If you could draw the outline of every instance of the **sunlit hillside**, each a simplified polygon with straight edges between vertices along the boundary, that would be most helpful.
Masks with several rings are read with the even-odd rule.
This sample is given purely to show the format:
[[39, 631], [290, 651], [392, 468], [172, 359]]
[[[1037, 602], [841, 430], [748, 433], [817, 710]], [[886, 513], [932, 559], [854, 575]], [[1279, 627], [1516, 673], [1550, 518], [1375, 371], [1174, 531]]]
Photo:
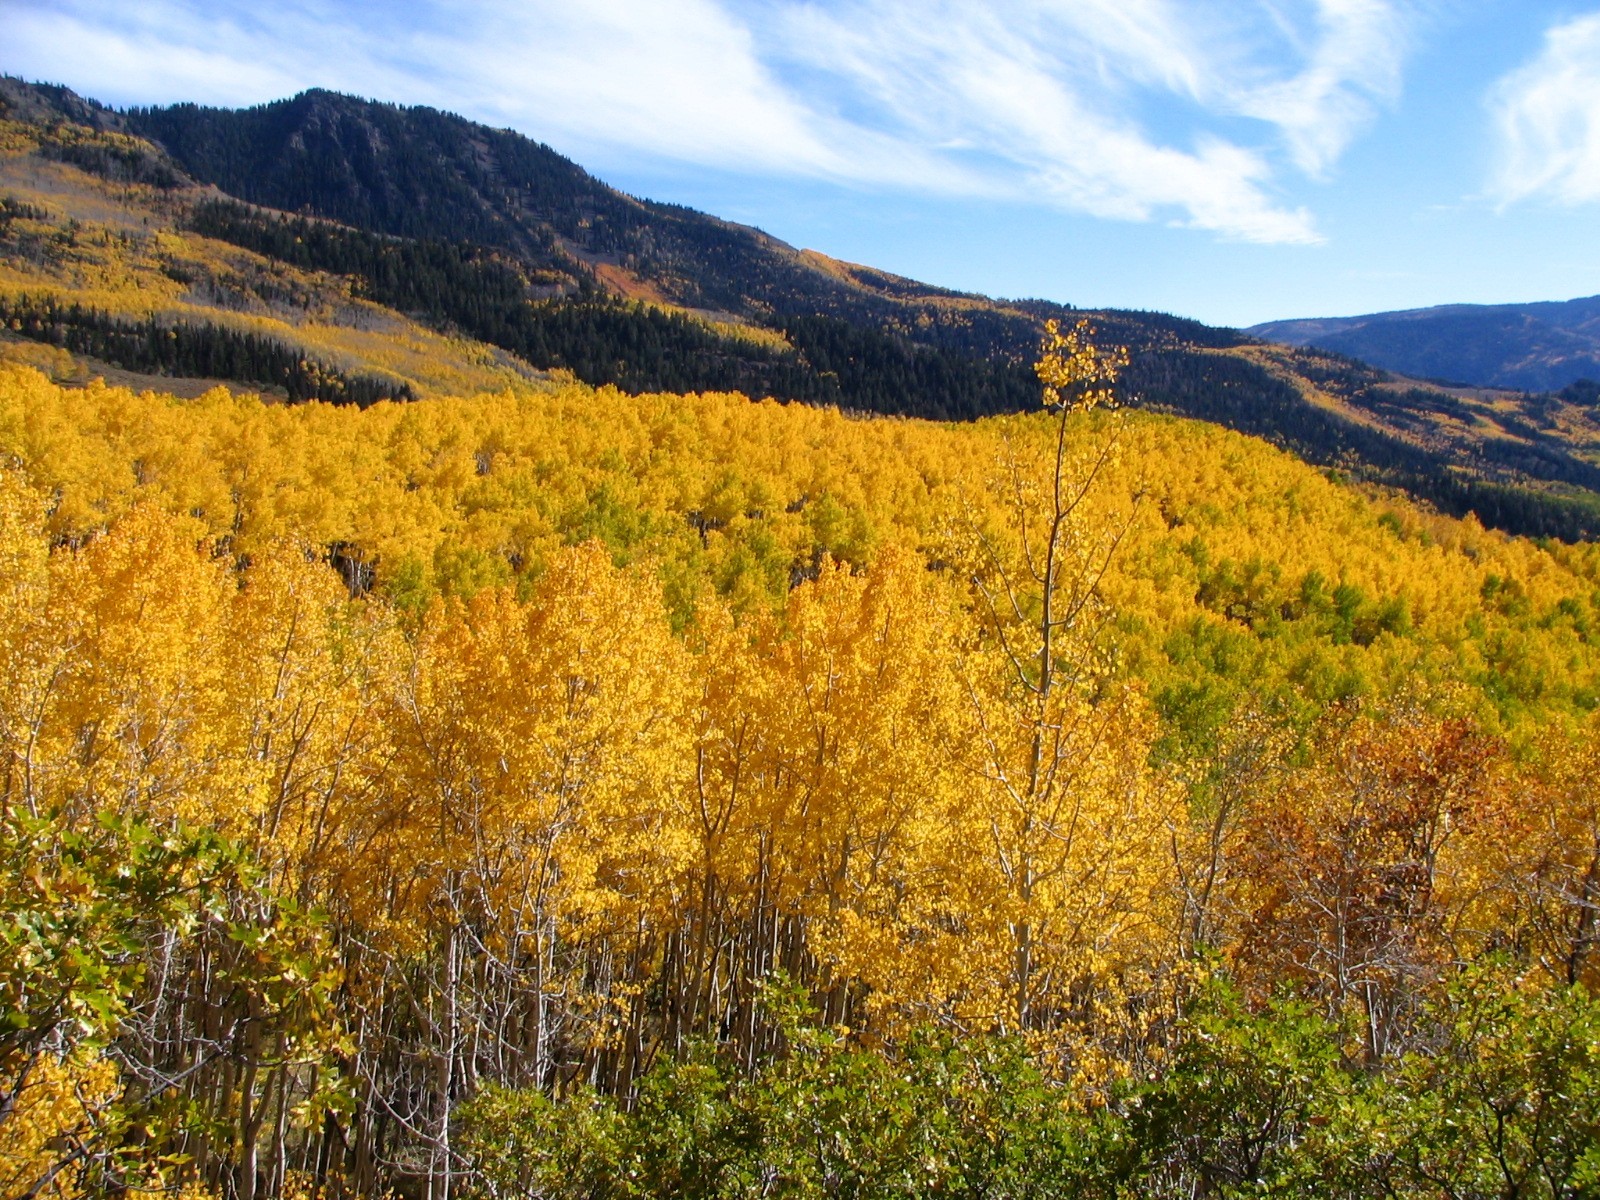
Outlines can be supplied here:
[[[962, 425], [871, 418], [730, 396], [631, 396], [574, 385], [367, 408], [275, 404], [217, 389], [190, 400], [103, 386], [59, 387], [27, 369], [9, 370], [0, 394], [0, 450], [51, 496], [51, 535], [76, 543], [143, 503], [194, 518], [204, 535], [245, 556], [283, 539], [303, 542], [403, 608], [423, 608], [434, 595], [468, 597], [487, 586], [531, 587], [558, 548], [596, 539], [619, 565], [638, 564], [661, 575], [680, 627], [706, 591], [730, 598], [741, 612], [774, 607], [827, 556], [865, 569], [885, 545], [909, 548], [937, 566], [965, 523], [987, 528], [1004, 522], [1008, 455], [1037, 470], [1045, 414]], [[1427, 663], [1481, 689], [1506, 714], [1593, 705], [1599, 680], [1589, 640], [1600, 559], [1592, 547], [1538, 546], [1342, 486], [1262, 443], [1202, 424], [1130, 413], [1123, 417], [1117, 456], [1091, 501], [1098, 517], [1125, 513], [1132, 525], [1100, 586], [1122, 621], [1130, 669], [1164, 672], [1190, 641], [1224, 644], [1253, 664], [1311, 655], [1296, 668], [1321, 701], [1392, 688]], [[1089, 419], [1073, 436], [1081, 455], [1106, 429]]]
[[[1074, 1188], [1116, 1176], [1093, 1130], [1169, 1101], [1200, 1120], [1183, 1073], [1145, 1073], [1201, 1052], [1186, 1030], [1300, 1039], [1295, 1055], [1340, 1043], [1364, 1069], [1303, 1084], [1302, 1118], [1340, 1133], [1322, 1152], [1344, 1165], [1391, 1135], [1362, 1107], [1329, 1124], [1348, 1087], [1394, 1088], [1376, 1111], [1423, 1128], [1428, 1090], [1406, 1092], [1418, 1036], [1474, 1001], [1447, 988], [1464, 964], [1507, 950], [1546, 987], [1593, 976], [1593, 949], [1571, 895], [1590, 864], [1598, 561], [1591, 547], [1538, 546], [1353, 489], [1257, 441], [1197, 423], [1136, 413], [1043, 411], [964, 426], [875, 418], [727, 396], [633, 396], [575, 384], [355, 407], [271, 402], [217, 388], [192, 398], [53, 383], [30, 367], [0, 366], [2, 694], [13, 960], [1, 977], [22, 1024], [3, 1043], [8, 1071], [38, 1070], [4, 1166], [17, 1181], [46, 1168], [55, 1137], [133, 1114], [179, 1155], [165, 1166], [100, 1134], [77, 1188], [114, 1169], [231, 1192], [246, 1154], [269, 1195], [330, 1169], [351, 1188], [563, 1186], [541, 1155], [575, 1153], [587, 1172], [665, 1171], [647, 1131], [712, 1086], [764, 1128], [758, 1160], [784, 1148], [782, 1089], [832, 1088], [872, 1110], [894, 1069], [956, 1136], [1036, 1137], [1081, 1147]], [[583, 1130], [641, 1087], [659, 1115], [597, 1147]], [[1139, 1170], [1185, 1170], [1181, 1150], [1146, 1131]], [[716, 1048], [729, 1058], [699, 1082], [671, 1072]], [[1056, 1096], [1007, 1118], [962, 1107]], [[243, 1120], [243, 1104], [279, 1107], [276, 1134]], [[1291, 980], [1305, 1008], [1255, 1010]], [[1256, 1071], [1250, 1041], [1214, 1070]], [[734, 1154], [715, 1124], [695, 1152]], [[1537, 1007], [1579, 1001], [1540, 989], [1525, 1003]], [[218, 1037], [212, 1058], [190, 1057], [195, 1036]], [[28, 1000], [47, 982], [65, 1008]], [[141, 1079], [181, 1079], [151, 1099]], [[881, 1147], [862, 1169], [900, 1161]]]
[[[262, 384], [284, 396], [365, 403], [384, 395], [462, 394], [555, 373], [632, 392], [734, 391], [885, 414], [964, 419], [1029, 409], [1034, 393], [1029, 366], [1045, 319], [1076, 319], [1063, 305], [962, 294], [787, 246], [755, 229], [617, 193], [547, 147], [426, 108], [398, 108], [319, 91], [247, 111], [178, 107], [120, 114], [64, 91], [0, 78], [0, 301], [11, 332], [98, 360], [87, 369]], [[1131, 348], [1125, 396], [1140, 407], [1212, 421], [1272, 441], [1310, 461], [1409, 492], [1456, 516], [1472, 512], [1490, 527], [1573, 540], [1600, 532], [1600, 429], [1585, 395], [1474, 394], [1398, 378], [1323, 350], [1291, 350], [1158, 313], [1096, 313], [1103, 335]], [[70, 379], [72, 368], [29, 353], [34, 361]]]
[[[83, 366], [39, 343], [38, 332], [24, 328], [27, 317], [47, 304], [91, 310], [136, 325], [150, 321], [163, 330], [182, 325], [253, 335], [286, 346], [334, 372], [368, 376], [392, 388], [409, 387], [416, 393], [459, 392], [508, 386], [544, 377], [512, 357], [480, 343], [444, 336], [358, 295], [347, 278], [296, 269], [230, 245], [176, 229], [176, 216], [195, 197], [144, 183], [110, 181], [78, 166], [39, 155], [37, 136], [28, 125], [4, 121], [0, 133], [0, 299], [11, 335], [0, 347], [7, 359], [32, 363], [67, 381], [85, 383], [92, 373], [146, 385], [185, 372], [158, 361], [142, 374], [93, 357]], [[257, 380], [273, 394], [272, 380]]]

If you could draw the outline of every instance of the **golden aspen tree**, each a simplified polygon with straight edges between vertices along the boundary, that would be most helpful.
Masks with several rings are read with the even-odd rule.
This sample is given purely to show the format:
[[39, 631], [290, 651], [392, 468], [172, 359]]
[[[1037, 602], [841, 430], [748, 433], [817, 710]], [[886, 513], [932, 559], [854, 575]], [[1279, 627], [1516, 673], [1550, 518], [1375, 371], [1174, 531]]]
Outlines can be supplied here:
[[919, 914], [928, 882], [925, 864], [953, 805], [951, 771], [939, 748], [952, 734], [957, 697], [946, 667], [954, 640], [953, 601], [946, 588], [909, 554], [889, 551], [869, 570], [856, 574], [841, 564], [824, 563], [817, 579], [792, 591], [781, 630], [772, 622], [760, 652], [771, 704], [762, 718], [764, 753], [760, 761], [764, 817], [789, 909], [806, 922], [808, 947], [818, 963], [824, 1018], [841, 1022], [849, 1015], [851, 980], [870, 986], [876, 1008], [916, 1001], [924, 990], [905, 954], [912, 932], [927, 932]]
[[328, 903], [336, 882], [359, 884], [360, 873], [371, 866], [356, 855], [352, 830], [364, 826], [362, 812], [376, 804], [389, 742], [373, 698], [390, 686], [402, 653], [397, 631], [380, 608], [353, 603], [338, 575], [301, 545], [277, 543], [259, 549], [230, 601], [225, 632], [229, 666], [224, 685], [230, 752], [242, 766], [233, 804], [216, 815], [216, 827], [254, 847], [278, 889], [308, 902]]
[[916, 1009], [925, 1013], [948, 945], [937, 875], [957, 797], [949, 758], [941, 750], [952, 731], [959, 697], [946, 667], [955, 635], [955, 604], [947, 584], [909, 554], [890, 550], [864, 572], [829, 562], [791, 592], [783, 616], [758, 615], [737, 625], [722, 605], [703, 611], [698, 627], [701, 698], [697, 707], [696, 774], [686, 802], [696, 841], [693, 917], [678, 936], [669, 1004], [678, 1034], [719, 1028], [746, 1062], [756, 1062], [775, 1033], [760, 1018], [759, 986], [776, 969], [811, 989], [828, 1021], [897, 1020]]
[[1011, 448], [998, 483], [1009, 520], [998, 534], [972, 524], [962, 564], [971, 582], [981, 633], [962, 654], [958, 668], [968, 699], [969, 731], [953, 748], [972, 781], [968, 844], [984, 846], [982, 879], [992, 894], [968, 897], [968, 913], [984, 919], [973, 940], [989, 957], [988, 984], [1005, 988], [988, 1001], [1002, 1028], [1026, 1031], [1054, 1025], [1095, 997], [1097, 982], [1108, 979], [1168, 930], [1160, 837], [1168, 804], [1167, 790], [1150, 774], [1145, 763], [1150, 727], [1136, 692], [1111, 679], [1102, 636], [1109, 615], [1099, 586], [1132, 522], [1130, 514], [1107, 513], [1094, 493], [1119, 452], [1119, 428], [1106, 426], [1086, 455], [1073, 453], [1068, 425], [1112, 405], [1114, 382], [1127, 361], [1126, 350], [1098, 348], [1086, 322], [1068, 331], [1050, 326], [1039, 371], [1051, 420], [1042, 464]]
[[55, 766], [59, 801], [88, 820], [101, 812], [133, 813], [205, 823], [230, 803], [238, 763], [227, 754], [223, 723], [226, 641], [223, 636], [225, 607], [234, 585], [224, 564], [197, 550], [199, 524], [142, 506], [129, 512], [78, 553], [52, 557], [52, 619], [74, 643], [52, 718], [58, 741]]
[[755, 761], [761, 736], [759, 695], [764, 681], [748, 628], [736, 622], [728, 605], [712, 600], [700, 604], [689, 636], [693, 690], [686, 714], [692, 738], [692, 770], [680, 794], [681, 822], [693, 851], [685, 858], [680, 918], [669, 937], [662, 976], [665, 989], [664, 1042], [671, 1053], [682, 1053], [690, 1039], [732, 1022], [728, 1014], [744, 1003], [751, 979], [735, 960], [735, 927], [748, 915], [752, 891], [759, 895], [760, 857], [753, 834], [759, 768]]
[[417, 1118], [430, 1144], [430, 1194], [442, 1200], [451, 1188], [450, 1112], [482, 1069], [503, 1080], [556, 1084], [580, 1069], [608, 1089], [637, 1072], [650, 1046], [638, 993], [657, 948], [651, 935], [664, 879], [676, 874], [688, 842], [671, 818], [684, 761], [685, 652], [667, 627], [658, 589], [614, 568], [603, 549], [589, 544], [554, 557], [526, 604], [502, 589], [433, 610], [418, 636], [414, 658], [392, 701], [398, 744], [383, 826], [373, 832], [389, 865], [392, 920], [433, 946], [426, 1005], [417, 1012], [419, 1052], [429, 1063], [430, 1112]]
[[47, 720], [70, 662], [70, 634], [51, 614], [51, 565], [45, 531], [45, 501], [13, 472], [0, 469], [0, 754], [0, 806], [36, 817], [54, 800], [45, 794], [45, 779], [52, 742]]

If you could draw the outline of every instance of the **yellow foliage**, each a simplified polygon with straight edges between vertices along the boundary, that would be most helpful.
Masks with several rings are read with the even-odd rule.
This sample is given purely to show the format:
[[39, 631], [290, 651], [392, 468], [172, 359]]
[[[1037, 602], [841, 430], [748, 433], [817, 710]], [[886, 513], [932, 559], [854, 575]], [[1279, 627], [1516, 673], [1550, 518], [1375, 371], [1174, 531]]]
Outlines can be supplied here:
[[[283, 539], [343, 550], [376, 570], [380, 588], [409, 604], [532, 578], [559, 547], [599, 537], [619, 562], [655, 559], [682, 621], [705, 580], [744, 609], [772, 606], [822, 552], [859, 566], [893, 543], [948, 559], [951, 525], [1004, 528], [1011, 504], [985, 483], [1017, 458], [1035, 480], [1049, 467], [1046, 413], [950, 427], [915, 421], [854, 421], [833, 412], [719, 396], [628, 396], [571, 385], [542, 394], [503, 394], [356, 411], [314, 404], [287, 408], [217, 390], [191, 402], [108, 387], [61, 389], [28, 369], [0, 365], [0, 452], [50, 497], [50, 532], [80, 540], [141, 501], [193, 516], [233, 553], [252, 554]], [[1250, 633], [1297, 611], [1313, 576], [1328, 596], [1345, 586], [1374, 614], [1388, 606], [1403, 622], [1354, 615], [1347, 639], [1290, 669], [1306, 677], [1502, 677], [1516, 705], [1564, 704], [1596, 687], [1600, 664], [1585, 628], [1600, 620], [1591, 603], [1600, 569], [1592, 548], [1542, 547], [1393, 503], [1380, 506], [1266, 446], [1216, 428], [1128, 413], [1115, 461], [1107, 464], [1081, 524], [1106, 529], [1118, 511], [1133, 522], [1098, 591], [1128, 628], [1121, 652], [1131, 670], [1157, 669], [1169, 637], [1196, 626]], [[1068, 423], [1066, 454], [1078, 461], [1104, 432], [1094, 413]], [[1259, 643], [1274, 655], [1298, 652], [1283, 640]]]
[[[1259, 443], [1212, 428], [1141, 414], [1084, 412], [1120, 363], [1058, 333], [1057, 407], [968, 426], [873, 420], [722, 395], [634, 397], [572, 385], [358, 409], [275, 405], [217, 389], [190, 400], [99, 385], [66, 390], [25, 366], [0, 366], [0, 728], [7, 804], [200, 821], [247, 843], [281, 893], [327, 910], [342, 940], [349, 1005], [373, 1022], [393, 1021], [395, 997], [422, 988], [413, 1037], [479, 1045], [541, 1084], [626, 1082], [660, 1048], [711, 1032], [760, 1044], [759, 982], [779, 967], [808, 982], [828, 1018], [887, 1036], [922, 1018], [1026, 1032], [1067, 1072], [1101, 1083], [1114, 1066], [1104, 1031], [1137, 1043], [1170, 1003], [1197, 944], [1229, 945], [1256, 915], [1298, 907], [1299, 942], [1255, 938], [1262, 973], [1317, 972], [1316, 891], [1273, 892], [1333, 852], [1326, 831], [1360, 825], [1337, 805], [1361, 789], [1387, 811], [1422, 793], [1406, 742], [1445, 745], [1444, 721], [1518, 733], [1571, 716], [1595, 693], [1600, 667], [1590, 634], [1600, 564], [1588, 548], [1542, 547], [1353, 492]], [[1441, 839], [1427, 931], [1429, 961], [1478, 943], [1473, 924], [1514, 906], [1478, 833]], [[1406, 692], [1428, 698], [1410, 722], [1334, 739], [1305, 714]], [[1576, 802], [1549, 800], [1538, 810], [1560, 846], [1589, 826]], [[1549, 900], [1584, 864], [1549, 856]], [[1545, 909], [1519, 900], [1523, 920], [1557, 936]], [[1290, 820], [1303, 796], [1321, 833]], [[1283, 775], [1309, 745], [1316, 767]], [[1395, 857], [1379, 838], [1374, 871]]]
[[47, 1055], [40, 1058], [15, 1096], [6, 1098], [11, 1109], [6, 1115], [0, 1140], [0, 1194], [7, 1196], [36, 1196], [68, 1199], [86, 1195], [73, 1164], [73, 1149], [88, 1140], [104, 1121], [119, 1091], [117, 1070], [112, 1060], [97, 1054], [60, 1059]]

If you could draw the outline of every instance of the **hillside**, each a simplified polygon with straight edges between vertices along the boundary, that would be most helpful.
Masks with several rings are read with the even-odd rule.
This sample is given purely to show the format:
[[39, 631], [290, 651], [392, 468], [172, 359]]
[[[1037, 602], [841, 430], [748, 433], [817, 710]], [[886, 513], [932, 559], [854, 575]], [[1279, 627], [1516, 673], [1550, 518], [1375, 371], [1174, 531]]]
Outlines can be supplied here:
[[1600, 296], [1562, 302], [1498, 305], [1450, 305], [1345, 318], [1279, 320], [1254, 326], [1248, 332], [1258, 337], [1295, 346], [1314, 346], [1359, 358], [1399, 374], [1475, 386], [1539, 392], [1556, 392], [1584, 379], [1600, 379]]
[[[1042, 411], [961, 423], [869, 419], [728, 395], [627, 395], [574, 382], [361, 406], [57, 385], [30, 368], [0, 363], [0, 821], [4, 1078], [21, 1101], [4, 1121], [0, 1175], [16, 1193], [55, 1168], [70, 1200], [98, 1194], [99, 1173], [210, 1197], [294, 1197], [321, 1179], [347, 1196], [683, 1196], [738, 1200], [753, 1176], [802, 1180], [776, 1194], [824, 1197], [847, 1170], [865, 1195], [1090, 1195], [1192, 1196], [1264, 1078], [1290, 1076], [1296, 1103], [1265, 1152], [1240, 1161], [1276, 1195], [1360, 1197], [1378, 1176], [1408, 1199], [1483, 1176], [1480, 1125], [1584, 1139], [1600, 1054], [1569, 1027], [1596, 1028], [1600, 957], [1583, 921], [1593, 862], [1594, 707], [1600, 695], [1600, 561], [1594, 546], [1542, 545], [1362, 494], [1252, 437], [1155, 413]], [[1558, 1111], [1506, 1114], [1480, 1095], [1479, 1063]], [[1472, 1153], [1423, 1173], [1388, 1147], [1462, 1144]], [[1047, 588], [1028, 573], [1041, 538], [1066, 566]]]
[[[534, 141], [425, 108], [400, 109], [318, 91], [244, 112], [187, 106], [116, 113], [64, 91], [0, 81], [10, 139], [0, 161], [0, 250], [12, 335], [43, 337], [91, 364], [59, 367], [63, 379], [108, 370], [268, 383], [288, 398], [435, 394], [560, 373], [633, 392], [725, 390], [887, 414], [963, 419], [1030, 408], [1038, 393], [1031, 369], [1043, 321], [1081, 315], [1059, 305], [962, 295], [792, 248], [756, 230], [620, 194]], [[1120, 311], [1091, 313], [1105, 338], [1131, 347], [1125, 394], [1142, 407], [1209, 420], [1271, 440], [1312, 462], [1421, 496], [1453, 515], [1473, 511], [1493, 527], [1573, 539], [1600, 533], [1596, 492], [1600, 426], [1582, 397], [1466, 396], [1394, 379], [1332, 354], [1280, 347], [1171, 316]], [[227, 338], [188, 332], [157, 355], [149, 326], [198, 323], [230, 331]], [[250, 335], [301, 348], [312, 368], [302, 369], [265, 344], [234, 345]], [[137, 328], [108, 330], [108, 313]], [[116, 294], [87, 292], [114, 277]]]

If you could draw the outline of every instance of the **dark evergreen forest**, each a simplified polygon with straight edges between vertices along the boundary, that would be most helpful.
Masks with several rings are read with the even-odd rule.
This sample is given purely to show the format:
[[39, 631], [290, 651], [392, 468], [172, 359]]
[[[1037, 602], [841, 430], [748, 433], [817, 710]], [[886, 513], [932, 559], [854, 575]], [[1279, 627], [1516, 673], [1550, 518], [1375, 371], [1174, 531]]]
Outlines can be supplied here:
[[81, 304], [63, 305], [49, 298], [21, 297], [14, 299], [0, 298], [0, 319], [13, 333], [98, 359], [127, 370], [186, 378], [233, 380], [286, 389], [290, 402], [314, 400], [365, 407], [381, 400], [411, 400], [415, 396], [408, 385], [362, 375], [347, 374], [272, 339], [206, 322], [129, 321]]

